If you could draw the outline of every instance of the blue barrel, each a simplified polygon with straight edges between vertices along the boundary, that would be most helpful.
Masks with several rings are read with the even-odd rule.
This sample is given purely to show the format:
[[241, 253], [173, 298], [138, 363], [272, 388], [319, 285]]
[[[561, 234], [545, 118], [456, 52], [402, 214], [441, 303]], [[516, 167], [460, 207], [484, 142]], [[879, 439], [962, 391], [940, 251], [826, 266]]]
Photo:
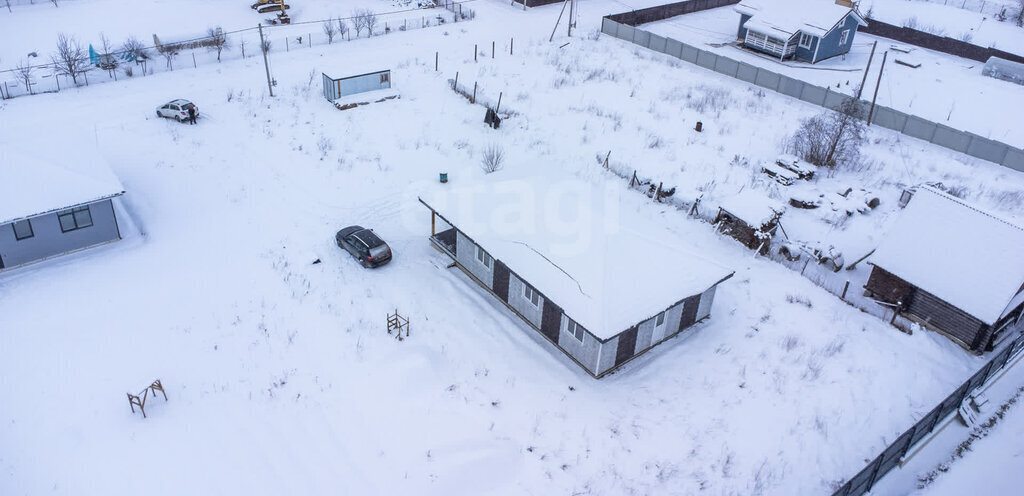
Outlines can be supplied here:
[[447, 183], [448, 181], [448, 174], [445, 172], [443, 172], [439, 174], [439, 179], [441, 183]]

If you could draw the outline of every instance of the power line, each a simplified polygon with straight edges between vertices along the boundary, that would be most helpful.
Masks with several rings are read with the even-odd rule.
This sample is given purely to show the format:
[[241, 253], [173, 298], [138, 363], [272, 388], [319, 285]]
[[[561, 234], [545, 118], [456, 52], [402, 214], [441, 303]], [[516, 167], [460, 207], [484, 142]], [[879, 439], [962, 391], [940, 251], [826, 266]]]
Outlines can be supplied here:
[[[99, 55], [104, 56], [118, 56], [133, 52], [143, 52], [151, 50], [155, 50], [162, 53], [161, 46], [176, 46], [196, 43], [215, 38], [211, 36], [206, 36], [160, 45], [147, 46], [138, 49], [126, 50], [117, 50]], [[268, 31], [272, 29], [312, 24], [321, 24], [325, 22], [335, 22], [339, 20], [352, 20], [360, 16], [350, 16], [300, 22], [280, 25], [272, 25], [264, 26]], [[379, 16], [385, 16], [417, 11], [432, 10], [430, 9], [416, 8], [373, 14]], [[241, 28], [231, 31], [222, 32], [224, 36], [253, 31], [257, 31], [260, 27]], [[51, 68], [55, 69], [59, 64], [52, 63], [26, 66], [30, 70]], [[460, 2], [451, 2], [454, 14], [454, 6], [473, 2], [477, 0], [465, 0]], [[0, 74], [20, 72], [20, 67], [6, 70], [0, 70]], [[193, 50], [198, 47], [191, 47]]]

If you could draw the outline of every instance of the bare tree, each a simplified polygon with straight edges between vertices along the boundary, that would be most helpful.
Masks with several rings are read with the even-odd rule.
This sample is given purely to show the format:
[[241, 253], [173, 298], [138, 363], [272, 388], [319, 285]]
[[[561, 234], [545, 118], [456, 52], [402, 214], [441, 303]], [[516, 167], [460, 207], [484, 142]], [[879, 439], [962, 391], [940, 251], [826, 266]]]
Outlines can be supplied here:
[[1024, 0], [1017, 0], [1016, 13], [1012, 17], [1013, 20], [1018, 27], [1024, 27]]
[[344, 38], [347, 33], [348, 33], [349, 29], [347, 21], [340, 17], [337, 19], [337, 23], [338, 33], [339, 37]]
[[179, 53], [176, 46], [170, 45], [163, 45], [157, 48], [160, 55], [164, 57], [166, 62], [166, 66], [169, 70], [173, 70], [173, 60]]
[[322, 23], [322, 28], [324, 33], [328, 38], [329, 45], [333, 43], [333, 39], [337, 33], [337, 29], [333, 19], [328, 19]]
[[208, 50], [217, 52], [217, 57], [219, 63], [221, 60], [221, 52], [230, 48], [229, 42], [227, 36], [219, 25], [218, 27], [208, 29], [207, 33], [209, 41], [208, 44]]
[[372, 36], [374, 29], [378, 23], [378, 19], [374, 11], [366, 8], [363, 12], [364, 22], [368, 31], [368, 36]]
[[866, 140], [866, 125], [863, 119], [863, 110], [857, 100], [848, 97], [836, 111], [828, 111], [802, 121], [801, 126], [788, 142], [791, 151], [805, 160], [816, 165], [830, 168], [853, 165], [860, 157], [860, 145]]
[[109, 75], [116, 79], [116, 71], [120, 64], [119, 60], [113, 53], [113, 48], [109, 38], [105, 36], [105, 34], [101, 32], [99, 36], [102, 53], [100, 55], [98, 65], [101, 69], [107, 70]]
[[6, 0], [6, 5], [10, 13], [11, 12], [12, 12], [10, 4], [10, 0]]
[[33, 94], [32, 85], [34, 84], [32, 75], [35, 69], [26, 59], [24, 62], [19, 62], [15, 70], [19, 78], [20, 78], [29, 94]]
[[483, 171], [488, 174], [502, 169], [504, 164], [504, 150], [500, 145], [492, 144], [482, 150], [480, 164]]
[[360, 36], [362, 29], [366, 27], [366, 20], [363, 9], [357, 9], [353, 11], [352, 19], [352, 23], [357, 32], [357, 37]]
[[77, 78], [86, 72], [90, 69], [89, 60], [85, 51], [79, 42], [73, 38], [62, 33], [58, 35], [57, 52], [51, 55], [51, 60], [53, 64], [55, 73], [67, 76], [72, 78], [74, 85], [78, 85]]
[[51, 2], [56, 6], [54, 7], [59, 7], [58, 2], [57, 0], [51, 0]]

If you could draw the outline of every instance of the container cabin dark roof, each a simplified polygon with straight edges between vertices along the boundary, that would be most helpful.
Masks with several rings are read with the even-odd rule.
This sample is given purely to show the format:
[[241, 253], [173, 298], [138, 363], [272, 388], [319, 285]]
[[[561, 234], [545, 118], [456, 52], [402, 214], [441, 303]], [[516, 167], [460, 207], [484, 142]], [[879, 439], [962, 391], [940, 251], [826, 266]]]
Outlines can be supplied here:
[[843, 2], [835, 2], [831, 0], [744, 0], [733, 8], [741, 15], [737, 35], [744, 46], [783, 59], [792, 59], [814, 63], [849, 52], [859, 26], [867, 26], [866, 21], [855, 9]]
[[6, 270], [121, 239], [113, 200], [124, 193], [123, 187], [106, 166], [93, 159], [79, 155], [66, 158], [67, 162], [49, 161], [33, 153], [8, 149], [0, 150], [0, 247], [0, 271]]
[[931, 187], [920, 187], [868, 262], [874, 267], [865, 288], [866, 294], [897, 309], [902, 314], [928, 328], [941, 332], [969, 350], [979, 352], [988, 350], [1001, 332], [1020, 320], [1024, 296], [1024, 228]]
[[[526, 322], [543, 337], [594, 377], [600, 377], [709, 316], [717, 285], [732, 276], [732, 272], [718, 265], [674, 248], [669, 248], [625, 227], [634, 224], [619, 218], [609, 233], [604, 214], [617, 207], [599, 201], [576, 207], [586, 218], [577, 223], [553, 228], [545, 219], [566, 215], [563, 209], [553, 214], [542, 201], [534, 201], [530, 194], [502, 196], [500, 192], [481, 190], [474, 193], [466, 191], [443, 194], [419, 200], [432, 211], [432, 244], [453, 259], [456, 265]], [[515, 219], [517, 211], [526, 214]]]

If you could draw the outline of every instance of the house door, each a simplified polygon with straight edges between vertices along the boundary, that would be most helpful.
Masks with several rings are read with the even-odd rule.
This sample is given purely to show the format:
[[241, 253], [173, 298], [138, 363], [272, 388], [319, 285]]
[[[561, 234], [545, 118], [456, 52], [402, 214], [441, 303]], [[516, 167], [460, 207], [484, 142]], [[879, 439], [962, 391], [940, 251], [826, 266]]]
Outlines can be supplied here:
[[634, 326], [628, 330], [619, 335], [615, 361], [615, 366], [617, 366], [634, 356], [637, 336], [638, 328]]
[[667, 327], [667, 312], [663, 312], [654, 318], [655, 325], [653, 330], [651, 343], [655, 344], [664, 339]]
[[503, 301], [508, 303], [509, 299], [510, 270], [508, 268], [504, 263], [499, 260], [494, 260], [494, 264], [493, 285], [492, 289], [497, 296]]

